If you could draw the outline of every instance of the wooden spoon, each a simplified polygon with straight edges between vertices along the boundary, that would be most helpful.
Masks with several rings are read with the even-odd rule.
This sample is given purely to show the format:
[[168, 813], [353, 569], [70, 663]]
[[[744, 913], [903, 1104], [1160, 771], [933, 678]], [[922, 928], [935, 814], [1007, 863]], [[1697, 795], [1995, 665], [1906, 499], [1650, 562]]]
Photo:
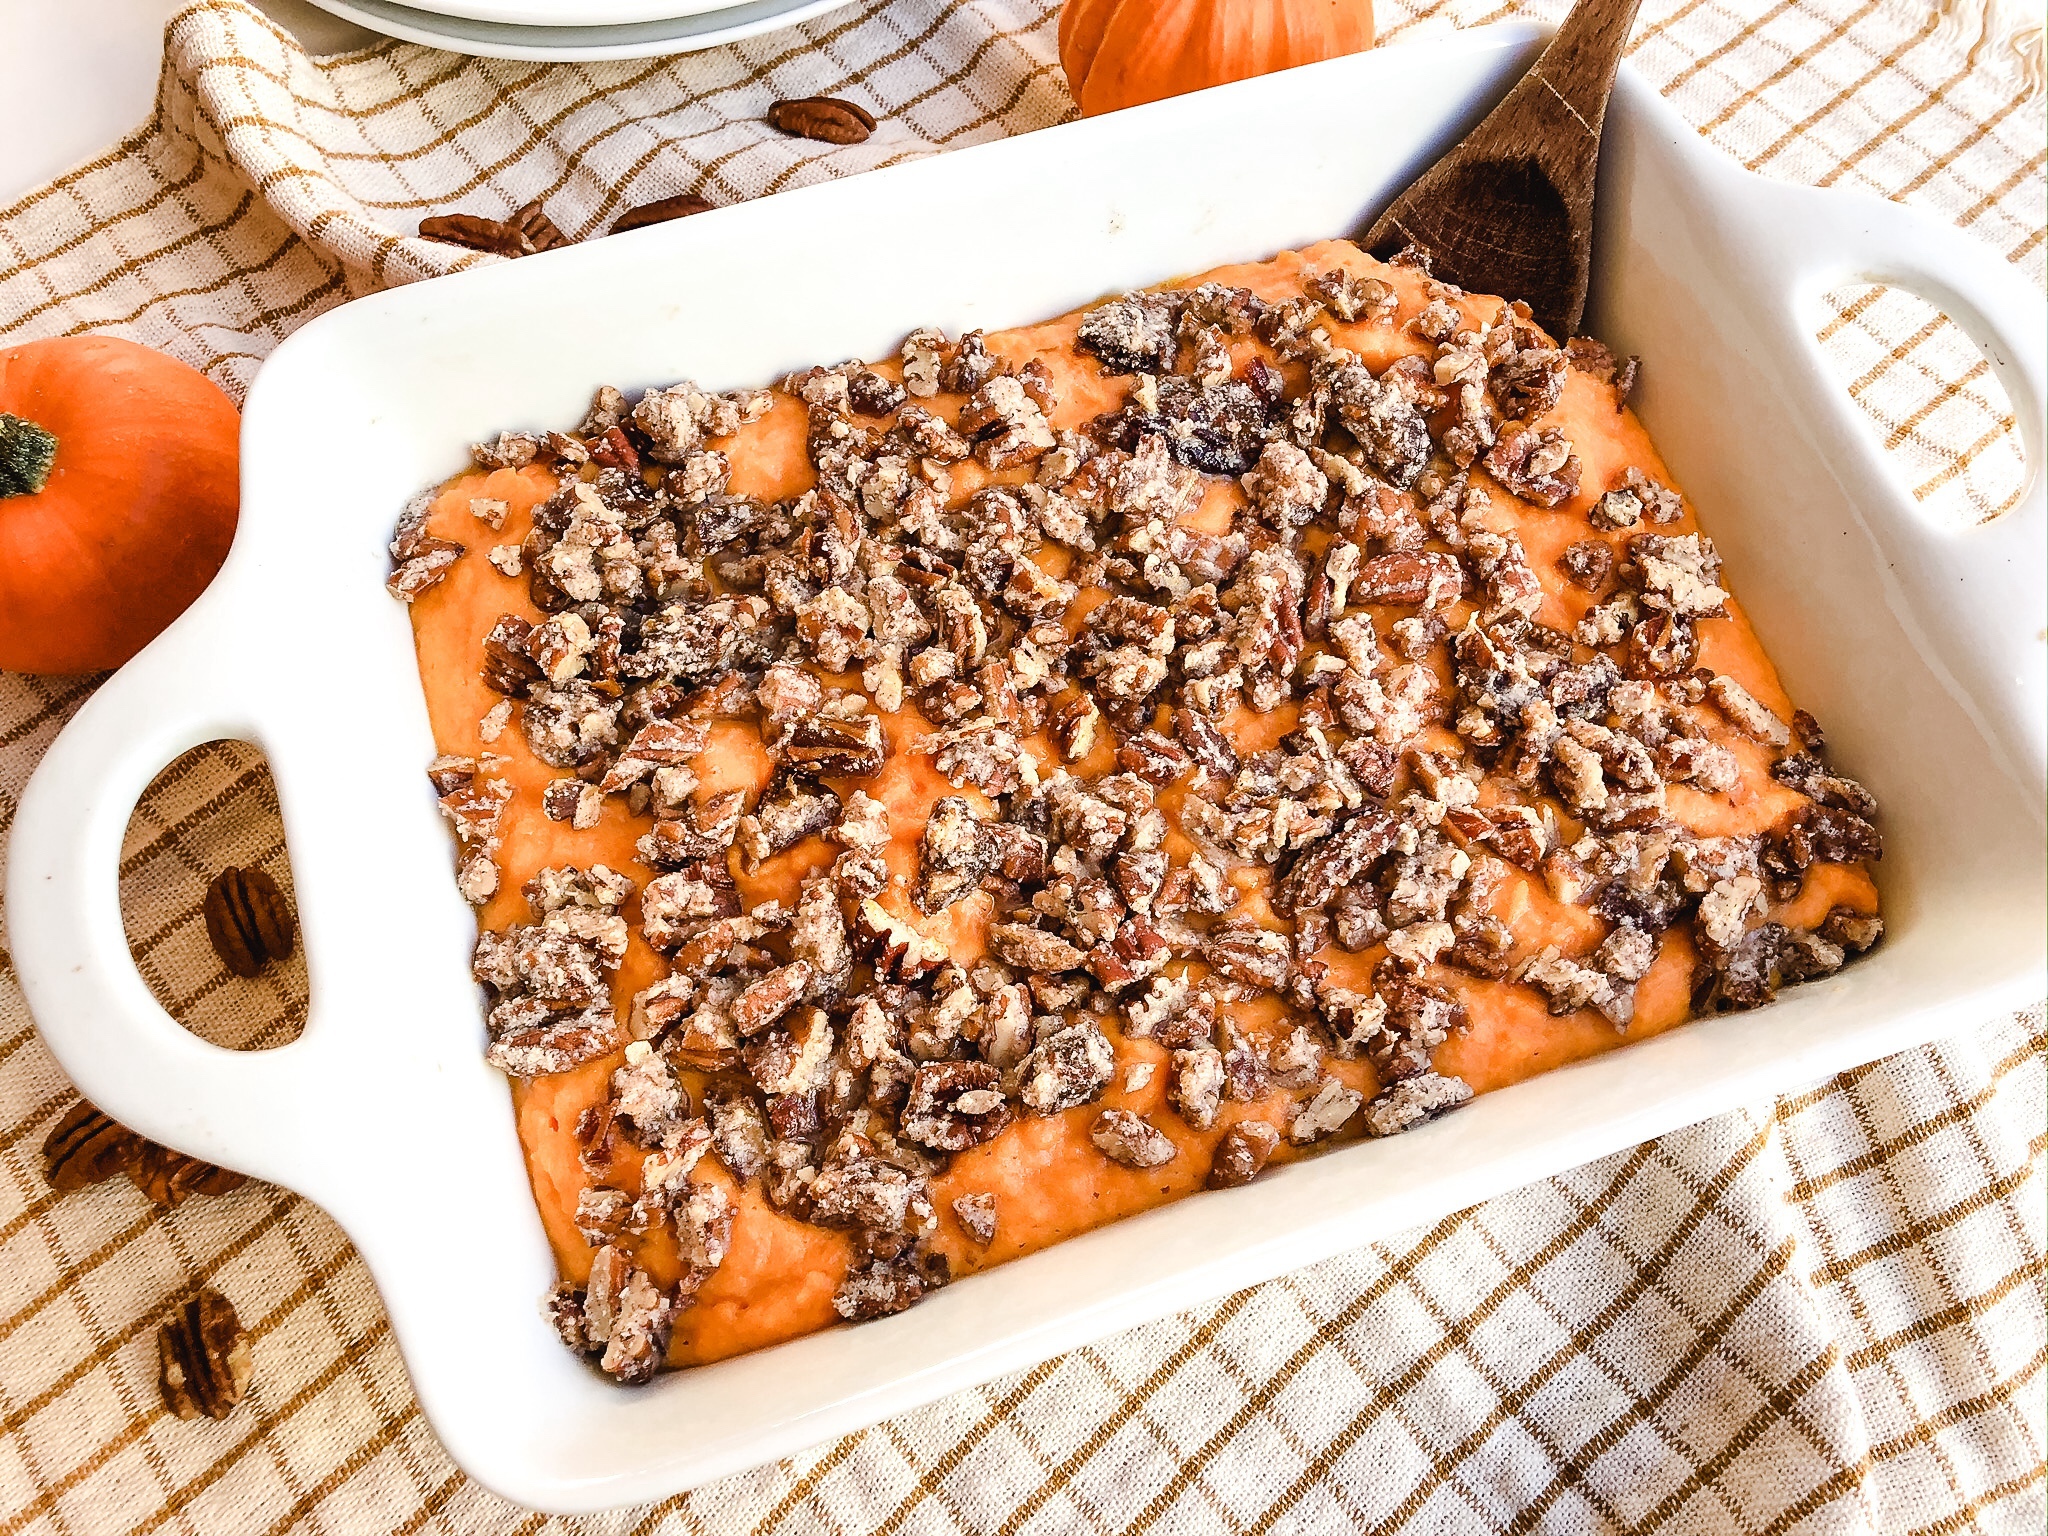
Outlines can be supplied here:
[[1527, 301], [1538, 323], [1561, 341], [1575, 334], [1584, 314], [1590, 268], [1591, 216], [1602, 123], [1620, 56], [1641, 0], [1579, 0], [1536, 64], [1482, 123], [1394, 201], [1360, 243], [1383, 258], [1410, 244], [1427, 253], [1435, 276], [1464, 289]]

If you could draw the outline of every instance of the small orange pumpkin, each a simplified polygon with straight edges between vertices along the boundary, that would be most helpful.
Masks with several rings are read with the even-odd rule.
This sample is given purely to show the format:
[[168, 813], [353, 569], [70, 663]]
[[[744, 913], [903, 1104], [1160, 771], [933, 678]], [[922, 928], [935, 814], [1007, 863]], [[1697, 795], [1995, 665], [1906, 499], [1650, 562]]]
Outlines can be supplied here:
[[1066, 0], [1057, 42], [1072, 94], [1085, 117], [1370, 48], [1375, 37], [1372, 0]]
[[89, 335], [36, 341], [0, 351], [0, 670], [65, 674], [119, 667], [169, 624], [203, 591], [226, 557], [237, 520], [239, 414], [231, 399], [198, 371], [166, 355], [116, 337]]

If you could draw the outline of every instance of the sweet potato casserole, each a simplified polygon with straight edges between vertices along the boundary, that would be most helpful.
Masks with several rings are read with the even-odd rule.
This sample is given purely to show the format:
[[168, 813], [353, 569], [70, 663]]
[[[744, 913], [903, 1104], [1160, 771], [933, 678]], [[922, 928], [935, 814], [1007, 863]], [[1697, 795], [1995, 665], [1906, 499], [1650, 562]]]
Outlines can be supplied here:
[[1793, 708], [1626, 397], [1636, 369], [1585, 338], [1558, 347], [1519, 309], [1331, 242], [1000, 334], [914, 332], [895, 361], [813, 368], [763, 390], [601, 389], [576, 431], [512, 432], [473, 449], [474, 469], [410, 505], [393, 542], [392, 592], [410, 603], [437, 747], [429, 773], [459, 842], [456, 881], [480, 913], [474, 972], [488, 995], [488, 1058], [510, 1075], [534, 1191], [563, 1276], [546, 1309], [566, 1340], [623, 1382], [910, 1306], [949, 1279], [1333, 1143], [1401, 1133], [1495, 1087], [1829, 973], [1879, 939], [1872, 797], [1828, 764], [1818, 724]]

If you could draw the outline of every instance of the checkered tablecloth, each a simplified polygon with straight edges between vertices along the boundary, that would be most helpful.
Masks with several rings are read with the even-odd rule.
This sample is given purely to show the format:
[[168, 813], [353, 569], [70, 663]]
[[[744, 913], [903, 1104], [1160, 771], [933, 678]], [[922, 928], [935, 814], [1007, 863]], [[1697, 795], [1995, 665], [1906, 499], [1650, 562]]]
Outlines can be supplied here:
[[[887, 1532], [1224, 1531], [2039, 1532], [2044, 1520], [2044, 1030], [2037, 1010], [1718, 1119], [684, 1497], [586, 1522], [528, 1516], [466, 1480], [419, 1415], [368, 1275], [339, 1230], [314, 1206], [260, 1184], [160, 1214], [124, 1181], [58, 1199], [43, 1183], [37, 1149], [74, 1095], [38, 1041], [0, 951], [0, 1532]], [[688, 190], [722, 203], [1053, 123], [1071, 113], [1042, 0], [867, 0], [804, 27], [684, 59], [572, 67], [471, 60], [397, 44], [316, 60], [239, 0], [205, 0], [172, 21], [156, 113], [108, 153], [0, 212], [0, 343], [84, 329], [117, 331], [184, 357], [239, 394], [271, 347], [306, 318], [368, 290], [488, 259], [412, 237], [426, 212], [501, 213], [535, 197], [572, 238], [601, 231], [623, 207]], [[1955, 222], [2042, 281], [2044, 127], [2039, 13], [1958, 0], [1647, 0], [1632, 59], [1715, 144], [1766, 175], [1876, 190]], [[128, 932], [145, 978], [192, 1029], [228, 1044], [289, 1039], [306, 1013], [302, 963], [245, 982], [219, 967], [197, 914], [205, 880], [230, 861], [290, 875], [269, 777], [252, 748], [214, 743], [169, 766], [136, 812], [121, 866]], [[2021, 480], [2009, 409], [1974, 348], [1919, 300], [1885, 290], [1841, 290], [1821, 335], [1846, 387], [1870, 411], [1906, 478], [1942, 516], [1976, 521], [2011, 503]], [[203, 1278], [228, 1294], [255, 1335], [256, 1386], [226, 1423], [176, 1421], [159, 1404], [154, 1330], [163, 1311]], [[0, 829], [41, 751], [97, 680], [0, 676]], [[867, 144], [837, 149], [777, 137], [759, 119], [772, 98], [821, 92], [853, 96], [883, 121]], [[1382, 30], [1396, 39], [1512, 14], [1483, 0], [1384, 0]]]

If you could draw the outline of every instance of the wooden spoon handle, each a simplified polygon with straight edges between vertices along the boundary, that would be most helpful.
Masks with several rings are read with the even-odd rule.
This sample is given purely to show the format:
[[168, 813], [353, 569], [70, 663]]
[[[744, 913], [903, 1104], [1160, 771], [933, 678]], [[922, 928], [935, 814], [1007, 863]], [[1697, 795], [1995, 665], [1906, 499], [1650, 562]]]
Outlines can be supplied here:
[[1534, 68], [1468, 141], [1477, 149], [1533, 153], [1569, 197], [1569, 181], [1583, 179], [1585, 195], [1590, 198], [1602, 122], [1620, 58], [1642, 0], [1579, 0]]

